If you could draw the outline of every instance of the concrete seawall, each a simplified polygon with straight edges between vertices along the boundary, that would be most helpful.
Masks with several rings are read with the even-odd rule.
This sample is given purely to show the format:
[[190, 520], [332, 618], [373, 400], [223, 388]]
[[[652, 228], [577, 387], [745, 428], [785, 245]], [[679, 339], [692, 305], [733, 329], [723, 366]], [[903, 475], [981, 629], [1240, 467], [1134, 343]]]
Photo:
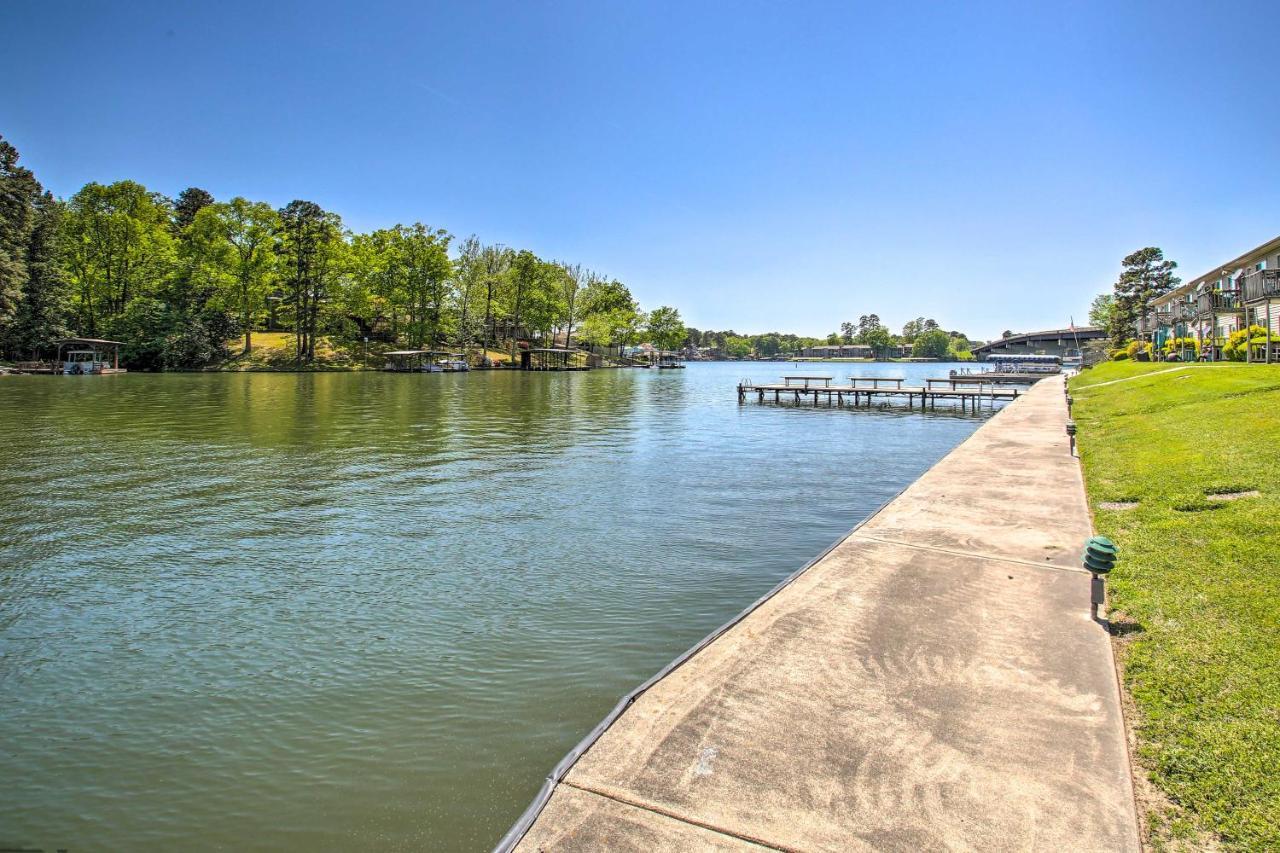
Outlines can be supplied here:
[[779, 849], [783, 850], [1058, 849], [1125, 851], [1139, 848], [1124, 728], [1108, 634], [1089, 618], [1089, 575], [1079, 568], [1079, 553], [1091, 530], [1078, 464], [1068, 453], [1061, 378], [1044, 380], [989, 421], [887, 506], [757, 607], [645, 689], [615, 720], [562, 763], [547, 792], [501, 845], [526, 850]]

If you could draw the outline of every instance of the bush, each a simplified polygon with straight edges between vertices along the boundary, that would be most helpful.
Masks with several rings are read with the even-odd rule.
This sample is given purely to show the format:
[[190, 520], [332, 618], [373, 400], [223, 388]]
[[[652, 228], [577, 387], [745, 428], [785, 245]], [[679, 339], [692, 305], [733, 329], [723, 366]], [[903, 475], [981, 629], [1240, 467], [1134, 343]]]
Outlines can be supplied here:
[[1129, 360], [1129, 354], [1127, 348], [1119, 348], [1111, 351], [1110, 356], [1111, 360], [1116, 361]]
[[1127, 353], [1129, 358], [1134, 360], [1143, 361], [1149, 360], [1151, 352], [1151, 345], [1145, 342], [1136, 340], [1130, 342], [1126, 348]]
[[1269, 342], [1280, 342], [1280, 335], [1269, 334], [1264, 327], [1255, 324], [1249, 326], [1247, 330], [1241, 329], [1234, 332], [1229, 336], [1223, 348], [1223, 353], [1227, 360], [1234, 361], [1243, 361], [1247, 360], [1248, 347], [1262, 347]]
[[234, 333], [234, 326], [223, 312], [209, 309], [197, 314], [189, 314], [152, 298], [136, 298], [130, 301], [124, 312], [111, 320], [106, 329], [108, 336], [126, 341], [121, 353], [122, 362], [132, 370], [152, 370], [197, 368], [226, 355], [224, 340]]
[[1200, 341], [1194, 337], [1183, 337], [1175, 338], [1171, 337], [1165, 341], [1162, 348], [1164, 353], [1167, 355], [1178, 352], [1189, 351], [1193, 356], [1198, 358], [1200, 350]]

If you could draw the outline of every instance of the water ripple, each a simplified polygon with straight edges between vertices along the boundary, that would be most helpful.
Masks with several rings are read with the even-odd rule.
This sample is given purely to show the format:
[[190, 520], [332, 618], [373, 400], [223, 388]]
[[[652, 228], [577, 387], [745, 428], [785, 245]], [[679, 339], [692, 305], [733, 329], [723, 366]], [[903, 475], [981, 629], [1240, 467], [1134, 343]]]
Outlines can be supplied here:
[[[914, 478], [976, 427], [974, 418], [738, 405], [732, 389], [743, 375], [772, 380], [786, 365], [695, 365], [681, 372], [614, 371], [553, 375], [133, 375], [97, 378], [9, 377], [0, 385], [0, 670], [7, 708], [0, 718], [0, 767], [8, 786], [0, 808], [4, 840], [45, 847], [331, 848], [350, 844], [486, 850], [527, 803], [547, 770], [630, 688], [755, 598]], [[932, 375], [944, 366], [896, 366], [907, 377]]]

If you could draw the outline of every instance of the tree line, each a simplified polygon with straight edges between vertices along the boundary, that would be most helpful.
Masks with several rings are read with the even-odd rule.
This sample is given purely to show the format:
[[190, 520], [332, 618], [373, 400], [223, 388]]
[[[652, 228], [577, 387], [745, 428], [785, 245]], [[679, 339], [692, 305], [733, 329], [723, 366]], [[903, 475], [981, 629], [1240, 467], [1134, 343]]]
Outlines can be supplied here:
[[480, 242], [474, 235], [458, 241], [446, 230], [417, 223], [358, 233], [345, 228], [339, 215], [311, 201], [295, 200], [280, 208], [240, 197], [220, 201], [201, 188], [188, 188], [172, 200], [131, 180], [87, 184], [68, 199], [56, 200], [19, 161], [18, 151], [0, 136], [0, 355], [17, 359], [39, 357], [59, 338], [73, 335], [121, 340], [129, 366], [144, 368], [198, 368], [233, 356], [230, 345], [250, 353], [257, 330], [291, 333], [294, 361], [299, 365], [314, 364], [321, 339], [427, 348], [442, 346], [504, 351], [513, 359], [520, 341], [575, 342], [603, 349], [646, 341], [670, 350], [687, 338], [678, 310], [665, 306], [644, 312], [623, 282], [577, 264], [543, 259], [529, 251]]
[[729, 357], [797, 355], [814, 346], [859, 344], [869, 347], [876, 356], [885, 356], [896, 347], [911, 346], [913, 357], [965, 360], [971, 357], [970, 349], [977, 344], [960, 331], [944, 331], [935, 320], [919, 317], [904, 324], [900, 334], [894, 334], [875, 313], [860, 316], [857, 322], [842, 322], [839, 332], [833, 332], [822, 338], [774, 332], [754, 335], [743, 335], [733, 331], [702, 331], [692, 328], [688, 329], [685, 345], [691, 348], [712, 348]]

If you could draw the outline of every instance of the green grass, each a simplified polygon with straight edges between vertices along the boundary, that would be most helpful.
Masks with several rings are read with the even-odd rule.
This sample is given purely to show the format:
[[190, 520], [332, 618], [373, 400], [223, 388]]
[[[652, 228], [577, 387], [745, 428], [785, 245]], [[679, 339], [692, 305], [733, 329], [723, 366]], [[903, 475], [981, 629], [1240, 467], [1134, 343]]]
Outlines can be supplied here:
[[[1280, 365], [1187, 365], [1182, 371], [1162, 372], [1175, 365], [1123, 363], [1102, 364], [1071, 382], [1088, 494], [1099, 532], [1112, 536], [1121, 547], [1121, 560], [1110, 581], [1111, 605], [1133, 624], [1119, 647], [1126, 685], [1137, 707], [1138, 760], [1179, 811], [1172, 822], [1158, 818], [1175, 842], [1180, 821], [1216, 834], [1228, 848], [1280, 850]], [[1259, 494], [1230, 501], [1211, 500], [1212, 493], [1254, 491]], [[1136, 509], [1101, 510], [1101, 501], [1139, 501]]]

